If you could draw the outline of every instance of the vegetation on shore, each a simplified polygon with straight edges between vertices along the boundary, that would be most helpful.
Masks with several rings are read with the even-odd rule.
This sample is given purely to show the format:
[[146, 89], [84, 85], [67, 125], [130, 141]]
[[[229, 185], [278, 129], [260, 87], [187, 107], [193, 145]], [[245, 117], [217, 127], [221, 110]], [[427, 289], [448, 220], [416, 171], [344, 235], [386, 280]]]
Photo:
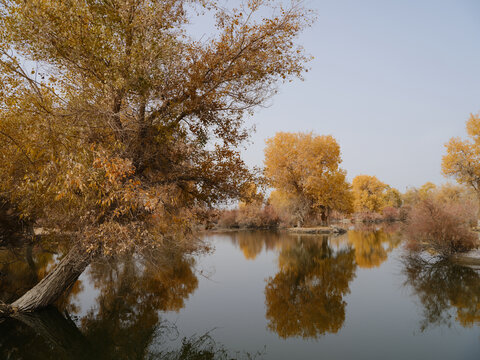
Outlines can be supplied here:
[[[209, 208], [238, 197], [258, 177], [241, 160], [238, 149], [248, 138], [250, 131], [244, 124], [244, 118], [274, 95], [279, 84], [302, 76], [310, 58], [296, 41], [297, 36], [314, 21], [313, 13], [296, 0], [282, 6], [279, 2], [259, 0], [239, 2], [237, 8], [219, 6], [214, 0], [86, 1], [0, 0], [0, 198], [14, 205], [20, 216], [44, 228], [69, 234], [70, 251], [51, 273], [4, 312], [34, 310], [52, 303], [74, 283], [92, 259], [152, 248], [170, 246], [189, 252], [199, 247], [192, 229]], [[198, 40], [189, 35], [187, 28], [193, 16], [209, 12], [216, 21], [209, 37]]]
[[[442, 165], [444, 174], [455, 178], [461, 185], [445, 185], [439, 188], [430, 183], [402, 193], [372, 175], [358, 175], [349, 183], [342, 161], [340, 145], [333, 136], [308, 133], [278, 133], [266, 141], [264, 174], [249, 169], [240, 157], [239, 148], [250, 136], [243, 120], [275, 94], [278, 84], [303, 76], [310, 58], [296, 41], [297, 35], [312, 24], [313, 14], [297, 0], [285, 7], [268, 0], [244, 1], [235, 9], [222, 8], [214, 0], [120, 1], [42, 1], [0, 0], [0, 198], [0, 218], [12, 215], [20, 219], [19, 228], [28, 223], [68, 235], [68, 252], [56, 268], [18, 300], [0, 307], [0, 314], [7, 316], [15, 312], [32, 311], [55, 302], [78, 278], [92, 260], [122, 254], [169, 247], [187, 253], [200, 250], [193, 231], [199, 223], [206, 221], [225, 228], [264, 228], [325, 226], [336, 220], [362, 222], [405, 221], [410, 249], [417, 251], [431, 251], [444, 257], [476, 247], [478, 241], [470, 230], [478, 218], [478, 201], [480, 197], [480, 117], [473, 114], [467, 123], [468, 140], [450, 139]], [[217, 22], [214, 31], [209, 39], [196, 40], [188, 35], [189, 16], [210, 11]], [[237, 209], [217, 210], [230, 201], [240, 201]]]
[[268, 198], [264, 195], [253, 192], [255, 201], [243, 203], [236, 209], [225, 210], [217, 214], [216, 226], [222, 228], [295, 228], [304, 233], [326, 232], [335, 233], [334, 229], [322, 227], [336, 221], [347, 224], [403, 221], [408, 248], [414, 252], [427, 251], [444, 258], [457, 253], [469, 251], [479, 246], [478, 236], [471, 229], [477, 225], [479, 206], [480, 162], [480, 118], [473, 115], [467, 122], [467, 129], [472, 141], [463, 142], [454, 138], [446, 145], [448, 154], [443, 157], [443, 174], [455, 177], [460, 184], [456, 185], [448, 183], [438, 187], [430, 181], [418, 188], [409, 188], [403, 194], [371, 175], [357, 175], [350, 184], [346, 179], [346, 171], [338, 167], [341, 162], [339, 145], [332, 136], [317, 136], [311, 133], [279, 133], [267, 142], [265, 153], [265, 182], [274, 189]]

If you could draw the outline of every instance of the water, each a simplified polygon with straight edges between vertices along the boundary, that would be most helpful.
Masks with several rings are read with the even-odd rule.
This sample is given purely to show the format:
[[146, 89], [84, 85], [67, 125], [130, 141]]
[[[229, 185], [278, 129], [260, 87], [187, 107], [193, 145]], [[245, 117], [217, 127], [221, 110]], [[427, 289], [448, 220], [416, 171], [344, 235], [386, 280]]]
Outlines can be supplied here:
[[[205, 240], [215, 248], [212, 252], [191, 258], [175, 254], [150, 255], [149, 259], [129, 257], [91, 265], [66, 297], [53, 309], [19, 319], [8, 319], [0, 323], [0, 359], [7, 359], [165, 359], [225, 359], [238, 358], [277, 359], [480, 359], [480, 274], [472, 269], [447, 263], [429, 264], [408, 256], [396, 231], [371, 229], [351, 232], [337, 237], [292, 235], [272, 232], [238, 232], [208, 234]], [[41, 277], [54, 265], [60, 251], [37, 247], [0, 250], [0, 299], [10, 302]]]

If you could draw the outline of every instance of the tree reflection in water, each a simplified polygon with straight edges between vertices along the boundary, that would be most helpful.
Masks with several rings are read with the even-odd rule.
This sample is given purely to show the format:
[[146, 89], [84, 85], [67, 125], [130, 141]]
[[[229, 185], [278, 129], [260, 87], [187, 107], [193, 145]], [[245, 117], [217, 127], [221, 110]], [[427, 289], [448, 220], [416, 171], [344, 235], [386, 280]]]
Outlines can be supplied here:
[[480, 323], [480, 275], [474, 269], [456, 264], [446, 260], [434, 263], [429, 262], [417, 255], [409, 255], [404, 258], [404, 267], [403, 272], [406, 277], [405, 285], [412, 288], [414, 294], [418, 297], [423, 308], [423, 318], [420, 325], [422, 332], [432, 326], [444, 325], [451, 326], [453, 317], [462, 327], [471, 327]]
[[[371, 228], [349, 231], [347, 235], [338, 237], [316, 236], [297, 237], [285, 236], [272, 239], [268, 242], [264, 241], [266, 249], [277, 248], [279, 252], [278, 260], [279, 272], [274, 276], [269, 278], [265, 289], [268, 327], [282, 338], [299, 336], [305, 338], [316, 338], [327, 333], [337, 333], [344, 324], [346, 304], [343, 297], [350, 292], [349, 286], [355, 275], [357, 265], [362, 268], [378, 267], [387, 260], [388, 254], [400, 244], [401, 238], [396, 227], [383, 229]], [[245, 241], [246, 234], [237, 240], [244, 253], [252, 254], [251, 244], [255, 244], [255, 249], [263, 249], [257, 244], [263, 241], [257, 237], [256, 244], [253, 237]]]
[[[349, 231], [347, 236], [329, 237], [329, 243], [346, 246], [352, 245], [355, 250], [355, 261], [360, 268], [369, 268], [378, 267], [387, 260], [389, 253], [396, 248], [401, 242], [401, 238], [398, 227], [393, 225], [380, 228], [369, 226], [361, 226]], [[254, 260], [264, 250], [282, 249], [292, 236], [270, 231], [261, 232], [242, 231], [230, 234], [230, 238], [233, 244], [239, 247], [247, 260]], [[312, 239], [316, 236], [310, 236]]]
[[258, 255], [260, 254], [263, 249], [268, 250], [272, 250], [281, 245], [282, 239], [285, 240], [285, 235], [275, 231], [241, 231], [233, 233], [229, 233], [229, 237], [232, 243], [240, 248], [246, 260], [255, 260]]
[[356, 230], [348, 231], [348, 242], [355, 248], [355, 258], [357, 265], [361, 268], [369, 268], [378, 267], [387, 260], [388, 254], [400, 244], [401, 238], [394, 228], [392, 229], [382, 229]]
[[387, 260], [388, 254], [401, 243], [398, 226], [379, 227], [375, 225], [370, 227], [362, 226], [342, 236], [306, 236], [300, 237], [277, 232], [243, 232], [231, 233], [229, 237], [234, 245], [240, 247], [246, 260], [254, 260], [264, 250], [278, 250], [279, 273], [268, 279], [265, 291], [266, 299], [268, 327], [282, 338], [300, 336], [306, 338], [316, 338], [326, 333], [336, 333], [342, 327], [345, 317], [345, 302], [343, 298], [349, 291], [349, 284], [354, 278], [357, 265], [362, 268], [378, 267]]
[[[208, 335], [187, 339], [174, 350], [169, 349], [169, 340], [178, 336], [175, 327], [162, 319], [162, 312], [182, 310], [186, 300], [199, 285], [193, 269], [195, 264], [193, 258], [184, 256], [179, 252], [165, 251], [149, 255], [153, 261], [134, 255], [92, 264], [87, 272], [85, 281], [93, 285], [98, 291], [94, 307], [84, 312], [72, 305], [79, 302], [73, 300], [83, 289], [80, 281], [58, 305], [62, 312], [55, 309], [5, 320], [0, 325], [0, 358], [11, 359], [158, 359], [224, 359], [233, 357]], [[355, 276], [357, 266], [368, 268], [380, 266], [401, 240], [393, 232], [375, 229], [369, 231], [352, 231], [341, 237], [295, 236], [271, 232], [240, 232], [229, 235], [233, 243], [241, 249], [247, 259], [254, 259], [263, 249], [278, 252], [278, 273], [267, 279], [265, 290], [266, 315], [269, 329], [283, 338], [293, 337], [316, 338], [328, 333], [337, 333], [344, 325], [346, 308], [345, 296], [350, 292], [350, 285]], [[473, 270], [446, 262], [431, 264], [420, 259], [411, 257], [405, 260], [404, 272], [407, 283], [419, 298], [423, 308], [422, 330], [432, 325], [451, 324], [453, 318], [464, 327], [480, 324], [480, 275]], [[37, 245], [20, 248], [0, 248], [0, 300], [9, 301], [15, 298], [46, 274], [60, 255], [49, 252]]]
[[354, 279], [356, 268], [354, 250], [350, 247], [335, 251], [329, 246], [328, 237], [298, 237], [295, 241], [283, 242], [279, 257], [279, 271], [275, 276], [268, 279], [265, 291], [267, 308], [266, 315], [269, 329], [275, 332], [282, 338], [297, 336], [305, 338], [316, 338], [326, 333], [336, 333], [342, 326], [345, 319], [345, 308], [346, 304], [343, 298], [349, 291], [349, 283]]
[[[9, 318], [0, 324], [0, 356], [4, 359], [24, 359], [39, 360], [54, 359], [63, 360], [120, 359], [204, 360], [234, 360], [231, 354], [222, 346], [216, 343], [208, 333], [198, 337], [184, 338], [177, 350], [159, 350], [150, 346], [137, 353], [128, 349], [128, 344], [122, 343], [119, 338], [114, 347], [109, 347], [110, 353], [105, 352], [106, 348], [102, 347], [98, 348], [98, 341], [93, 342], [91, 333], [80, 330], [68, 316], [63, 315], [55, 308], [49, 308], [45, 310], [29, 314], [22, 314], [14, 318]], [[157, 327], [156, 337], [168, 336], [175, 329], [173, 325], [165, 322], [161, 327]], [[239, 354], [236, 358], [254, 359], [259, 353], [252, 356], [245, 354]]]
[[[65, 313], [61, 313], [55, 308], [30, 314], [20, 314], [12, 318], [5, 319], [0, 325], [0, 358], [11, 359], [150, 359], [227, 359], [227, 351], [217, 344], [208, 334], [198, 337], [184, 340], [178, 350], [166, 350], [168, 340], [179, 335], [173, 325], [161, 319], [160, 315], [161, 311], [178, 311], [184, 306], [184, 302], [198, 286], [198, 280], [193, 270], [194, 260], [179, 253], [171, 252], [164, 252], [160, 254], [150, 254], [149, 258], [156, 258], [155, 262], [143, 260], [146, 257], [126, 256], [118, 259], [92, 264], [88, 271], [89, 281], [100, 291], [94, 307], [74, 321], [69, 314], [80, 311], [72, 305], [72, 298], [79, 289], [79, 281], [69, 295], [60, 302], [59, 307]], [[40, 252], [31, 252], [27, 250], [17, 250], [15, 261], [5, 255], [1, 270], [7, 272], [5, 278], [16, 281], [2, 281], [0, 287], [5, 299], [11, 296], [20, 296], [26, 282], [38, 282], [38, 274], [44, 274], [46, 267], [53, 262], [53, 255]], [[15, 288], [15, 284], [22, 284], [21, 289]]]
[[[93, 265], [89, 271], [89, 275], [94, 286], [100, 290], [96, 303], [99, 308], [90, 310], [87, 315], [81, 318], [81, 330], [90, 340], [94, 348], [101, 352], [101, 358], [138, 359], [144, 358], [149, 350], [149, 345], [153, 342], [157, 343], [165, 331], [159, 317], [159, 311], [179, 311], [184, 305], [184, 300], [198, 287], [198, 280], [193, 271], [193, 259], [184, 257], [180, 253], [158, 254], [157, 259], [165, 259], [158, 262], [142, 261], [134, 256], [127, 257]], [[110, 356], [116, 354], [114, 358]]]

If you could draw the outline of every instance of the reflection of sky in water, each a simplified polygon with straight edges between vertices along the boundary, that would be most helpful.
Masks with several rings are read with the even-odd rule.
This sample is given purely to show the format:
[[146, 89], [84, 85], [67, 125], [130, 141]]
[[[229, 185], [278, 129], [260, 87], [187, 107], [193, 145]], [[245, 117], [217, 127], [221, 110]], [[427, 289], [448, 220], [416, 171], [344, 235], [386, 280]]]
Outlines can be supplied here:
[[[99, 337], [92, 329], [109, 334], [111, 343], [120, 342], [120, 346], [133, 346], [124, 342], [129, 338], [143, 342], [138, 346], [154, 351], [166, 348], [179, 348], [183, 337], [199, 336], [208, 333], [229, 351], [264, 352], [267, 359], [312, 359], [320, 357], [331, 359], [403, 359], [408, 358], [477, 359], [480, 353], [479, 308], [474, 304], [480, 295], [480, 274], [467, 270], [441, 268], [436, 272], [415, 270], [411, 262], [408, 274], [401, 256], [403, 251], [399, 237], [386, 232], [351, 232], [337, 237], [301, 236], [269, 232], [240, 232], [206, 235], [216, 250], [208, 254], [196, 256], [194, 274], [187, 263], [165, 272], [130, 262], [120, 262], [113, 265], [117, 270], [109, 273], [110, 268], [97, 265], [90, 266], [80, 279], [82, 286], [71, 294], [69, 308], [76, 310], [71, 314], [80, 330], [92, 341]], [[144, 329], [149, 333], [156, 313], [158, 317], [157, 329], [146, 338], [134, 333], [142, 330], [145, 322], [151, 324]], [[459, 305], [465, 315], [464, 328], [456, 315]], [[440, 318], [430, 312], [440, 303]], [[447, 277], [451, 284], [449, 293], [442, 282]], [[132, 270], [137, 274], [134, 278], [128, 275]], [[110, 351], [107, 345], [103, 351]]]
[[[399, 258], [403, 250], [385, 241], [379, 243], [380, 249], [389, 252], [389, 257], [376, 267], [357, 267], [355, 278], [349, 283], [350, 293], [344, 297], [346, 304], [346, 318], [337, 334], [327, 334], [317, 339], [288, 338], [284, 340], [268, 330], [268, 322], [265, 317], [265, 286], [269, 277], [274, 276], [278, 270], [278, 257], [282, 247], [280, 238], [277, 243], [265, 241], [254, 259], [247, 257], [236, 234], [221, 234], [210, 236], [215, 245], [216, 252], [199, 260], [200, 266], [214, 267], [216, 271], [210, 279], [200, 278], [199, 286], [180, 313], [167, 313], [166, 318], [176, 323], [183, 336], [188, 336], [212, 329], [216, 339], [230, 349], [254, 352], [266, 348], [266, 359], [309, 359], [318, 358], [320, 354], [325, 358], [387, 359], [424, 358], [451, 359], [477, 359], [480, 352], [480, 333], [478, 324], [472, 328], [464, 328], [454, 321], [450, 326], [434, 327], [422, 333], [419, 325], [422, 314], [421, 304], [411, 288], [403, 286], [405, 279]], [[344, 235], [330, 240], [331, 247], [336, 252], [349, 246], [348, 237]], [[454, 314], [456, 310], [450, 309], [450, 313]]]
[[87, 316], [87, 312], [98, 307], [97, 303], [97, 299], [100, 294], [100, 290], [95, 288], [93, 282], [89, 282], [89, 277], [90, 267], [88, 267], [85, 272], [81, 275], [79, 279], [81, 282], [83, 287], [82, 291], [77, 294], [73, 297], [71, 302], [75, 305], [78, 310], [75, 315], [79, 317]]

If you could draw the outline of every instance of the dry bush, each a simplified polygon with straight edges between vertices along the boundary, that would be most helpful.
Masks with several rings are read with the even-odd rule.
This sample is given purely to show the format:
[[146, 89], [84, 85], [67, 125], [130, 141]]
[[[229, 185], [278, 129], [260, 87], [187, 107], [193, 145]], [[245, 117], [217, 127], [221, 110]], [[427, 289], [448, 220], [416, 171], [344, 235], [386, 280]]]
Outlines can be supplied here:
[[379, 214], [375, 212], [369, 212], [365, 211], [367, 212], [358, 212], [353, 215], [354, 221], [357, 222], [368, 223], [372, 223], [381, 222], [383, 217]]
[[271, 206], [259, 206], [255, 204], [250, 204], [252, 205], [241, 206], [238, 212], [238, 216], [237, 220], [240, 227], [243, 228], [272, 228], [277, 227], [279, 221], [278, 217]]
[[395, 207], [387, 206], [382, 211], [382, 216], [383, 220], [388, 222], [392, 222], [400, 220], [400, 209]]
[[263, 227], [274, 228], [274, 227], [278, 227], [280, 223], [280, 218], [273, 207], [269, 205], [265, 205], [262, 210], [263, 210], [260, 214]]
[[410, 213], [412, 209], [412, 206], [410, 205], [405, 204], [401, 206], [399, 210], [399, 220], [403, 222], [406, 222]]
[[418, 251], [426, 250], [431, 251], [442, 257], [447, 257], [455, 253], [468, 251], [476, 247], [478, 239], [477, 235], [471, 231], [471, 224], [475, 222], [476, 218], [475, 207], [468, 202], [459, 203], [451, 202], [443, 202], [430, 198], [428, 198], [420, 201], [412, 207], [408, 217], [405, 231], [408, 241], [407, 245], [411, 250]]
[[223, 228], [237, 228], [239, 227], [237, 219], [237, 216], [238, 210], [234, 209], [236, 210], [224, 210], [220, 215], [217, 224], [218, 227]]
[[349, 223], [350, 221], [350, 214], [347, 214], [343, 212], [337, 211], [333, 210], [335, 211], [332, 211], [329, 217], [329, 221], [334, 223], [343, 222]]
[[281, 220], [272, 207], [268, 205], [263, 206], [255, 204], [248, 205], [243, 205], [238, 208], [240, 209], [226, 210], [222, 212], [217, 223], [219, 228], [260, 228], [264, 229], [269, 228], [277, 228]]
[[298, 223], [296, 219], [292, 214], [284, 212], [280, 212], [279, 217], [279, 228], [289, 228], [297, 226]]

